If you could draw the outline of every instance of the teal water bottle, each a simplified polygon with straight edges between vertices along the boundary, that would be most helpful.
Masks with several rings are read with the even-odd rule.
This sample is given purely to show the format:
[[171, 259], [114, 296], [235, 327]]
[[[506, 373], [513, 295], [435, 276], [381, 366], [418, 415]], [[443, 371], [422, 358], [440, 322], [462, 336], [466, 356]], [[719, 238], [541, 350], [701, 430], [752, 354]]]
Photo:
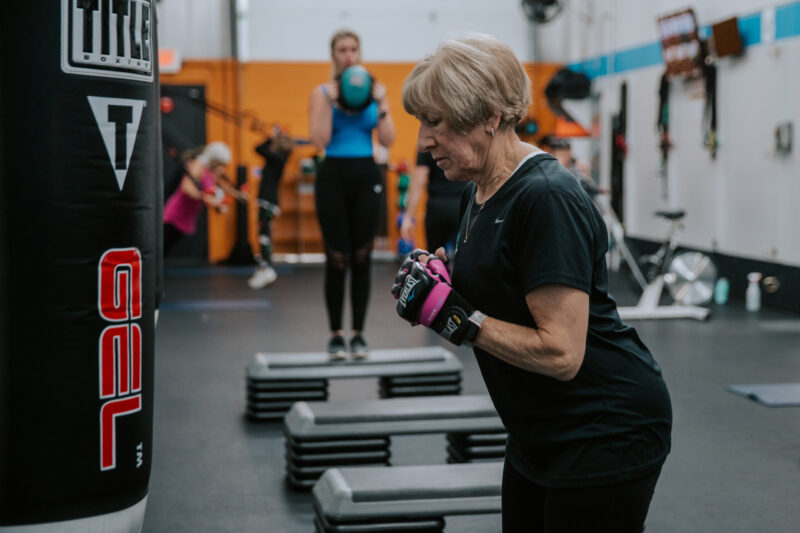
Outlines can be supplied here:
[[728, 299], [730, 286], [728, 279], [724, 277], [720, 277], [716, 283], [714, 289], [714, 300], [717, 305], [725, 305]]

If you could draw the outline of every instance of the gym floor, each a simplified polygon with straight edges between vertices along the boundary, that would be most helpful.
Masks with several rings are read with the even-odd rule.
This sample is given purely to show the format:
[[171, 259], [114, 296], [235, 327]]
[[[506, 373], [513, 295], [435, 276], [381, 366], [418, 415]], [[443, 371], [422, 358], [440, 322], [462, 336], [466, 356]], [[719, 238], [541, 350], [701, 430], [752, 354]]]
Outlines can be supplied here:
[[[248, 267], [168, 267], [156, 339], [154, 439], [154, 455], [144, 532], [239, 533], [307, 533], [313, 531], [311, 495], [290, 491], [284, 481], [284, 443], [280, 423], [252, 423], [245, 418], [245, 367], [255, 352], [295, 352], [322, 351], [327, 341], [327, 321], [323, 303], [323, 268], [319, 265], [278, 265], [279, 280], [265, 290], [253, 291], [245, 283], [252, 270]], [[659, 481], [646, 525], [647, 533], [748, 532], [795, 532], [800, 522], [800, 407], [769, 408], [724, 390], [729, 384], [800, 382], [800, 316], [769, 310], [748, 314], [742, 301], [731, 301], [726, 307], [714, 307], [711, 321], [673, 320], [636, 322], [635, 327], [662, 367], [672, 398], [674, 413], [673, 448]], [[373, 289], [365, 335], [372, 348], [442, 345], [457, 353], [464, 366], [462, 393], [485, 394], [485, 387], [470, 349], [452, 347], [422, 327], [410, 328], [396, 316], [389, 289], [397, 265], [378, 261], [373, 268]], [[392, 438], [393, 464], [441, 464], [445, 462], [443, 435]], [[377, 380], [331, 380], [329, 400], [377, 398]], [[499, 514], [448, 518], [446, 532], [500, 532]], [[622, 306], [637, 302], [626, 280], [612, 274], [612, 293]]]

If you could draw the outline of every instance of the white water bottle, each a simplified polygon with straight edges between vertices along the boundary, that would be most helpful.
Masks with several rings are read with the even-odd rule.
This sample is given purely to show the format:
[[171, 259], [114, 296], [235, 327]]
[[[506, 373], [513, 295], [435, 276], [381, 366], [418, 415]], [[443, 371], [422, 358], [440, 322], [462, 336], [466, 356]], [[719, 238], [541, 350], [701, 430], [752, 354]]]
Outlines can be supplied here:
[[745, 296], [746, 298], [746, 307], [747, 311], [759, 311], [761, 306], [761, 299], [760, 282], [763, 275], [759, 272], [752, 272], [747, 275], [748, 285]]

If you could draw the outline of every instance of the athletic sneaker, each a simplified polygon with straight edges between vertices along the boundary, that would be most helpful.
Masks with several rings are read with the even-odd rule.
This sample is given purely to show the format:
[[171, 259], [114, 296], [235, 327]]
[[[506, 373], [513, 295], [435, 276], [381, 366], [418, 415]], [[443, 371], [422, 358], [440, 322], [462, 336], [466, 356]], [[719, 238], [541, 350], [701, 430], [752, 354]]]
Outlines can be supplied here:
[[277, 273], [271, 265], [265, 265], [267, 266], [258, 267], [252, 277], [248, 281], [248, 285], [253, 289], [260, 289], [269, 285], [275, 281], [277, 277]]
[[346, 359], [348, 355], [347, 349], [344, 338], [340, 335], [336, 335], [330, 339], [327, 349], [330, 360], [335, 361], [340, 361]]
[[355, 334], [350, 340], [350, 351], [353, 358], [358, 359], [363, 359], [369, 356], [369, 349], [367, 344], [363, 337], [359, 334]]

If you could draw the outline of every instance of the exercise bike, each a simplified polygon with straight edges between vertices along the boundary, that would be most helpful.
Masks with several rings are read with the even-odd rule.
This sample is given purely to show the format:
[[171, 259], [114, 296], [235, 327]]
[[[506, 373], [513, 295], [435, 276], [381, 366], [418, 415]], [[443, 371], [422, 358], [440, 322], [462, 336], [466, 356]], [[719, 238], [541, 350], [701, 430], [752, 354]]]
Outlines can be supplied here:
[[[643, 256], [637, 261], [626, 244], [624, 229], [610, 205], [606, 202], [600, 202], [601, 210], [616, 248], [612, 253], [618, 252], [627, 265], [635, 281], [643, 291], [636, 306], [622, 306], [617, 308], [622, 320], [662, 319], [671, 318], [691, 318], [699, 320], [707, 320], [710, 316], [710, 309], [701, 306], [711, 301], [717, 274], [716, 268], [710, 257], [698, 251], [687, 251], [676, 253], [678, 246], [676, 234], [682, 226], [681, 220], [686, 216], [684, 210], [668, 211], [658, 211], [654, 214], [670, 222], [669, 230], [656, 253]], [[665, 285], [673, 300], [673, 305], [659, 305]]]

